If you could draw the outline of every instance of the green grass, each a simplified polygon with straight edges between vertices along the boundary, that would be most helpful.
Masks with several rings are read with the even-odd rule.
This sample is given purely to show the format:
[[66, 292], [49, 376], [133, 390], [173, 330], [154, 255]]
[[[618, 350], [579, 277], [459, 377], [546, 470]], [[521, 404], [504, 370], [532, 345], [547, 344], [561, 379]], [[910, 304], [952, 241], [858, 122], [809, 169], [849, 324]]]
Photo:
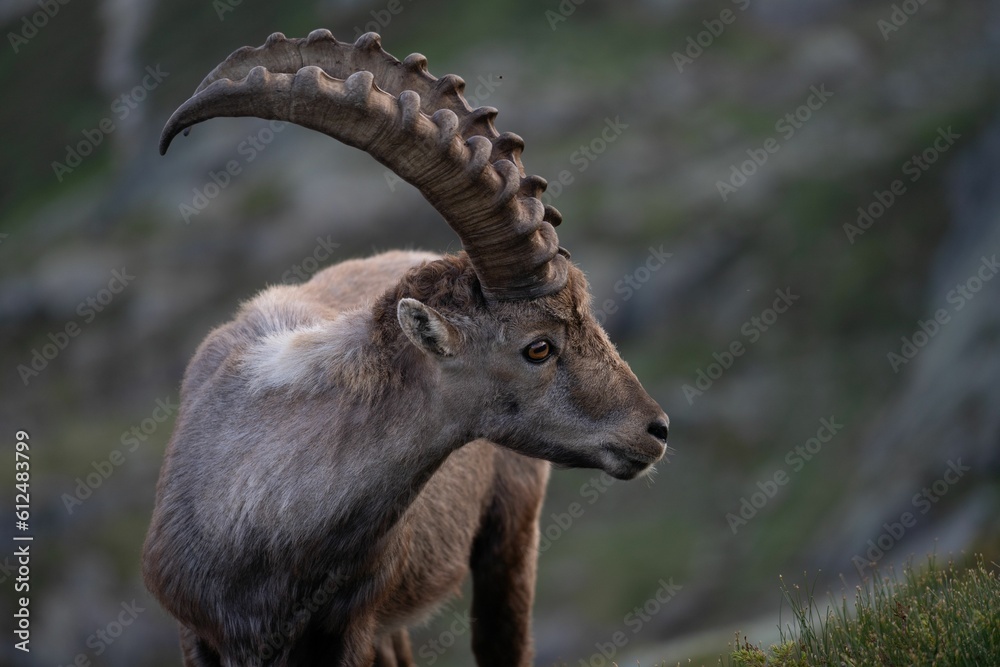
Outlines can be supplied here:
[[782, 583], [782, 592], [792, 611], [794, 622], [781, 630], [781, 643], [765, 651], [744, 639], [730, 656], [737, 667], [887, 666], [891, 665], [970, 666], [994, 664], [1000, 654], [1000, 585], [995, 564], [989, 569], [981, 556], [970, 569], [963, 569], [950, 562], [942, 569], [932, 555], [925, 569], [905, 566], [901, 575], [893, 571], [857, 587], [853, 611], [845, 595], [840, 606], [820, 612], [811, 591]]

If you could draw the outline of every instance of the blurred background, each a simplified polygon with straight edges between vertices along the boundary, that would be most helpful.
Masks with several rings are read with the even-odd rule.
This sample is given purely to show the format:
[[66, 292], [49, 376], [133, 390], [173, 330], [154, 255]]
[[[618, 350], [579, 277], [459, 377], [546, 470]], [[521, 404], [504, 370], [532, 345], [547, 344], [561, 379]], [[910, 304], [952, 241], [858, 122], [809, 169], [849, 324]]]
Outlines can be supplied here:
[[[139, 553], [186, 363], [203, 337], [266, 284], [302, 281], [324, 265], [396, 246], [455, 252], [458, 240], [412, 187], [389, 178], [369, 156], [292, 125], [275, 132], [263, 121], [224, 118], [199, 126], [161, 158], [155, 147], [163, 122], [218, 62], [241, 45], [260, 45], [273, 30], [297, 37], [323, 26], [345, 41], [376, 29], [390, 54], [423, 52], [434, 75], [461, 74], [471, 104], [499, 107], [498, 127], [526, 138], [525, 165], [551, 182], [548, 200], [565, 214], [559, 237], [590, 278], [598, 315], [645, 386], [670, 415], [674, 456], [649, 479], [610, 484], [594, 471], [554, 471], [544, 514], [535, 623], [538, 664], [716, 664], [737, 631], [764, 642], [778, 634], [779, 578], [836, 593], [880, 567], [930, 553], [1000, 557], [1000, 265], [1000, 5], [994, 2], [795, 0], [553, 0], [479, 4], [425, 0], [213, 0], [6, 0], [0, 8], [5, 44], [0, 49], [0, 169], [0, 422], [8, 471], [17, 429], [31, 433], [32, 474], [31, 655], [16, 652], [5, 628], [0, 664], [180, 665], [175, 627], [141, 585]], [[467, 594], [413, 636], [419, 665], [470, 665]], [[0, 552], [4, 628], [13, 609], [12, 546]], [[3, 472], [2, 507], [14, 504], [13, 472]], [[16, 531], [11, 519], [0, 529], [5, 545]]]

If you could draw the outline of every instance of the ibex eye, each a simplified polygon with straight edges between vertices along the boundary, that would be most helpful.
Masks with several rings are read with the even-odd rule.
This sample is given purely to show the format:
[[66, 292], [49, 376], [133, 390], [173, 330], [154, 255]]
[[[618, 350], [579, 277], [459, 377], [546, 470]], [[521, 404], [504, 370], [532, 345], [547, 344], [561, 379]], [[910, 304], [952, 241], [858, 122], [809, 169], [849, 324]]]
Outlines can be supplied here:
[[546, 360], [552, 353], [552, 346], [550, 342], [544, 339], [540, 339], [529, 344], [524, 350], [524, 356], [530, 361], [537, 363]]

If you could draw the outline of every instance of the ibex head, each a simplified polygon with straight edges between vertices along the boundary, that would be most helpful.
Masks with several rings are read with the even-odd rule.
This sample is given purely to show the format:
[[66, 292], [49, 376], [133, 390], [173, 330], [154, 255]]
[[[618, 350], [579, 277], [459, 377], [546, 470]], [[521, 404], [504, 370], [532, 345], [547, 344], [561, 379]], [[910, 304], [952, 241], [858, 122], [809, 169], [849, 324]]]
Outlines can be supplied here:
[[196, 92], [169, 120], [161, 140], [161, 154], [179, 132], [201, 121], [220, 116], [249, 116], [288, 121], [323, 133], [367, 152], [419, 190], [460, 237], [465, 252], [416, 267], [373, 305], [371, 340], [386, 350], [398, 350], [382, 358], [395, 378], [434, 385], [442, 406], [452, 411], [462, 439], [484, 438], [524, 454], [567, 466], [600, 468], [619, 479], [633, 478], [663, 457], [669, 422], [659, 406], [649, 397], [591, 313], [587, 282], [558, 241], [554, 227], [561, 222], [559, 211], [538, 201], [547, 184], [540, 176], [526, 175], [521, 162], [523, 139], [512, 133], [498, 133], [493, 124], [496, 108], [470, 108], [461, 94], [465, 83], [454, 74], [437, 79], [427, 72], [425, 57], [414, 53], [401, 62], [381, 49], [379, 36], [368, 32], [352, 45], [338, 42], [327, 30], [316, 30], [304, 39], [287, 39], [277, 32], [261, 47], [239, 49], [207, 76]]

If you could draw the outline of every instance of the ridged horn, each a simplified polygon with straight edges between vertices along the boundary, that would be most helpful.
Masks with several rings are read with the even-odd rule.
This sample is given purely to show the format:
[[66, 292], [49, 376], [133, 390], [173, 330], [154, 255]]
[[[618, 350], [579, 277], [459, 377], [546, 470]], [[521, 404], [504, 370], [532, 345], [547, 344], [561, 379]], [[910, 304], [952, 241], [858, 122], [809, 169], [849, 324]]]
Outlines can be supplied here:
[[401, 62], [383, 50], [377, 33], [364, 34], [353, 44], [338, 42], [328, 30], [315, 30], [306, 38], [288, 39], [280, 33], [272, 34], [261, 48], [245, 47], [234, 52], [205, 78], [192, 97], [173, 113], [163, 130], [159, 146], [162, 155], [177, 134], [195, 124], [216, 117], [250, 116], [288, 121], [323, 133], [366, 152], [418, 189], [460, 237], [488, 298], [496, 300], [529, 299], [559, 291], [567, 280], [568, 254], [560, 248], [554, 227], [562, 221], [558, 210], [538, 200], [547, 185], [543, 177], [526, 175], [520, 157], [525, 142], [514, 133], [498, 133], [492, 122], [498, 111], [490, 107], [470, 108], [463, 96], [464, 81], [453, 74], [437, 79], [428, 73], [426, 58], [414, 53]]

